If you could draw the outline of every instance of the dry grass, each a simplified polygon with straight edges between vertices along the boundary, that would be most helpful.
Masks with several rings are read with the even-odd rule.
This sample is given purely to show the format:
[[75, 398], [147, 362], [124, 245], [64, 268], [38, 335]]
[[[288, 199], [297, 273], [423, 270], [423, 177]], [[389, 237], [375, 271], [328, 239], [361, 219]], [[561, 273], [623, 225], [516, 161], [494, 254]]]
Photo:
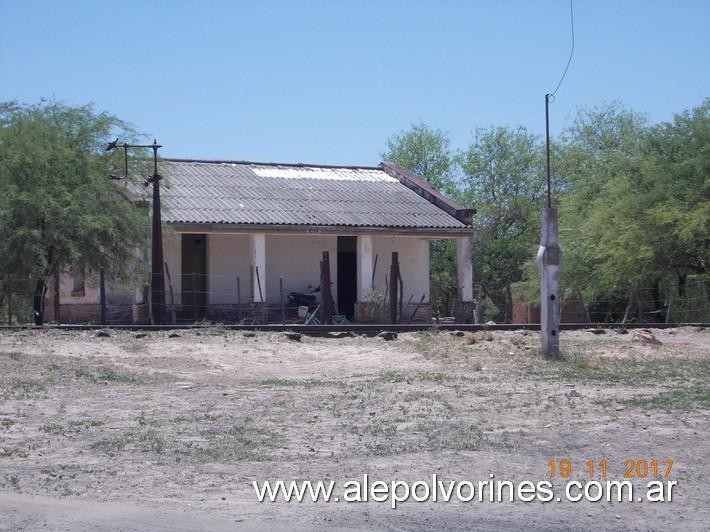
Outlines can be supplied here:
[[[441, 471], [460, 476], [473, 465], [502, 474], [522, 472], [538, 478], [551, 454], [587, 460], [603, 445], [606, 460], [623, 462], [630, 451], [694, 460], [699, 471], [710, 467], [710, 456], [690, 457], [684, 449], [701, 448], [710, 432], [704, 417], [710, 409], [710, 341], [703, 332], [661, 336], [663, 346], [651, 347], [632, 343], [630, 336], [574, 334], [563, 338], [564, 359], [550, 362], [539, 355], [537, 336], [528, 332], [453, 334], [433, 331], [403, 334], [394, 342], [363, 338], [324, 339], [304, 337], [301, 343], [286, 342], [280, 335], [260, 333], [248, 340], [238, 333], [217, 329], [170, 339], [158, 333], [139, 339], [113, 332], [107, 340], [81, 336], [21, 338], [0, 337], [0, 380], [3, 409], [0, 419], [4, 473], [0, 483], [6, 490], [120, 500], [139, 500], [162, 504], [171, 498], [181, 505], [206, 506], [217, 488], [229, 484], [240, 496], [240, 511], [264, 511], [249, 505], [248, 482], [258, 478], [320, 478], [351, 475], [369, 466], [386, 478], [399, 478], [403, 473]], [[78, 467], [60, 478], [40, 471], [57, 471], [57, 462]]]

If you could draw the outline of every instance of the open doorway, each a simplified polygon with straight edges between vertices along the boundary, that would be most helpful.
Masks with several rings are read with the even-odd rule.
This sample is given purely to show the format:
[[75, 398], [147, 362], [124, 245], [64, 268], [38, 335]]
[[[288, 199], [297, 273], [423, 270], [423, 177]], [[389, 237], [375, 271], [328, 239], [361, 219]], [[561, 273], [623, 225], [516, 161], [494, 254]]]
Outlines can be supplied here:
[[203, 319], [206, 315], [207, 303], [207, 269], [206, 234], [182, 234], [181, 253], [182, 275], [182, 292], [181, 296], [182, 306], [181, 319], [192, 321]]
[[355, 236], [337, 236], [337, 293], [338, 299], [337, 304], [339, 312], [344, 315], [350, 320], [353, 319], [355, 303], [357, 300], [357, 264], [356, 243], [357, 241]]

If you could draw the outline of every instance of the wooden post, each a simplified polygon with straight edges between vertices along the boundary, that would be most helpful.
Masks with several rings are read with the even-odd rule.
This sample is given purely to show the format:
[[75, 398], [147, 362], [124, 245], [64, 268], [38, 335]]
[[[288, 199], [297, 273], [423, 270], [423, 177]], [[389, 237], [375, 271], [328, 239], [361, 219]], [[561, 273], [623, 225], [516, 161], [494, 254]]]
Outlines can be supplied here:
[[390, 272], [389, 298], [390, 300], [389, 304], [390, 324], [397, 324], [398, 298], [398, 288], [399, 271], [398, 252], [392, 252]]
[[174, 292], [168, 265], [165, 261], [164, 266], [168, 282], [171, 310], [171, 324], [176, 325], [176, 313], [174, 297]]
[[378, 254], [375, 254], [373, 268], [371, 279], [371, 286], [374, 290], [374, 285], [376, 272], [378, 259]]
[[250, 288], [249, 292], [250, 300], [251, 303], [255, 302], [256, 298], [255, 295], [254, 284], [254, 267], [255, 266], [251, 265], [249, 274], [250, 274], [249, 284]]
[[383, 301], [383, 307], [387, 306], [388, 297], [389, 293], [389, 283], [388, 278], [389, 280], [389, 274], [385, 274], [385, 285]]
[[403, 299], [404, 295], [403, 286], [403, 281], [400, 272], [398, 272], [398, 286], [399, 290], [398, 303], [398, 321], [401, 322], [403, 315]]
[[238, 321], [241, 321], [242, 316], [241, 315], [241, 296], [240, 277], [238, 276], [236, 277], [237, 289], [237, 317]]
[[12, 303], [12, 293], [9, 288], [7, 293], [8, 303], [8, 326], [12, 326], [12, 310], [13, 312]]
[[193, 322], [197, 321], [197, 294], [196, 287], [197, 289], [196, 282], [196, 272], [192, 272], [192, 292]]
[[105, 279], [105, 273], [104, 268], [105, 267], [101, 266], [99, 272], [99, 279], [100, 301], [100, 306], [101, 310], [100, 315], [101, 324], [105, 326], [107, 322], [106, 311], [106, 302]]
[[332, 324], [332, 317], [333, 311], [332, 307], [331, 284], [329, 261], [329, 251], [323, 251], [321, 265], [321, 314], [320, 318], [321, 324]]
[[264, 299], [262, 291], [260, 278], [258, 265], [257, 267], [256, 265], [255, 270], [256, 278], [258, 287], [259, 295], [259, 302], [264, 302]]
[[279, 279], [280, 296], [281, 314], [281, 321], [282, 325], [285, 325], [285, 308], [284, 304], [283, 283], [283, 277], [280, 276]]

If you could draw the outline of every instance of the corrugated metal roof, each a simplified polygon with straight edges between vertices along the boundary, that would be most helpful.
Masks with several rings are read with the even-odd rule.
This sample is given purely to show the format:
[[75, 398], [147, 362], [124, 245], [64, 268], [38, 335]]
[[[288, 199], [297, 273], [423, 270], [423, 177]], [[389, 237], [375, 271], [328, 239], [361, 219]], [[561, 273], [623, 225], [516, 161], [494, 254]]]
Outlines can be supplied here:
[[163, 202], [163, 220], [169, 223], [192, 223], [333, 226], [390, 227], [397, 228], [465, 228], [465, 224], [427, 200], [378, 167], [334, 167], [257, 163], [166, 160], [161, 163], [161, 172], [166, 178], [162, 194]]

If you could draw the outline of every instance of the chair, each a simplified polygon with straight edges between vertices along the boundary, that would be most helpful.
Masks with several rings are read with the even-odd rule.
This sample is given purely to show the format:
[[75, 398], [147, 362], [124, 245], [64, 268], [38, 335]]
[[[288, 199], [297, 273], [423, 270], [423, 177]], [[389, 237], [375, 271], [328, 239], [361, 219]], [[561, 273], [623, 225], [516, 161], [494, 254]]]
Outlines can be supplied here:
[[320, 325], [320, 321], [318, 317], [319, 310], [320, 308], [320, 304], [315, 307], [315, 308], [311, 313], [306, 312], [304, 319], [304, 324], [309, 325]]

